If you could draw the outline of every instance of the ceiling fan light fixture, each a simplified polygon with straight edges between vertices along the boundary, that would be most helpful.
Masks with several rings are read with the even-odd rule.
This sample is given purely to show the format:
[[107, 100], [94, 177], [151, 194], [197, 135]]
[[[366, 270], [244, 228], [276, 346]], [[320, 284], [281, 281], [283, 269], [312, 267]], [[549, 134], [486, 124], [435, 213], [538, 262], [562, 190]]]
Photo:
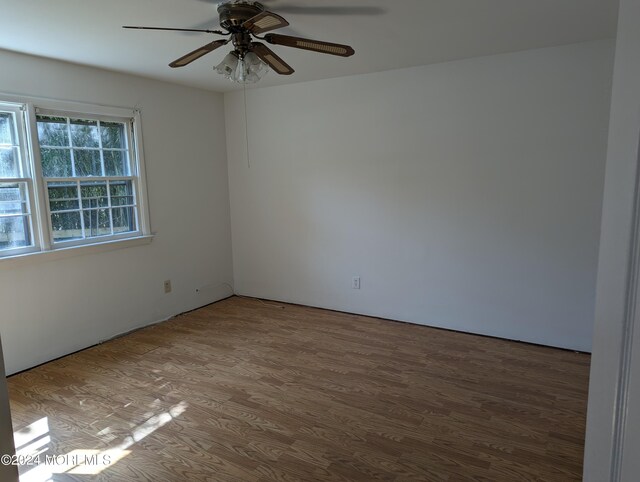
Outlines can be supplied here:
[[255, 83], [261, 80], [269, 71], [268, 65], [264, 62], [253, 52], [246, 53], [242, 62], [244, 70], [244, 81], [250, 83]]
[[268, 65], [260, 59], [257, 55], [252, 52], [247, 52], [241, 59], [237, 52], [233, 51], [226, 56], [221, 63], [214, 68], [214, 70], [229, 80], [238, 83], [255, 83], [261, 80], [269, 70]]
[[221, 63], [214, 67], [214, 70], [218, 73], [229, 79], [234, 75], [237, 69], [238, 65], [240, 61], [236, 53], [232, 51], [224, 57]]

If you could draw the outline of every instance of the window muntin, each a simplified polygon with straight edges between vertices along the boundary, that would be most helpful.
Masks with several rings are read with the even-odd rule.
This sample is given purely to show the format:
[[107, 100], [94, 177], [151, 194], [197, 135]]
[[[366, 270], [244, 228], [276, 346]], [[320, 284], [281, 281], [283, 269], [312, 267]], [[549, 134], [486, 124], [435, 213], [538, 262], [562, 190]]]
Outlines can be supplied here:
[[131, 175], [135, 170], [131, 163], [130, 125], [127, 120], [102, 119], [98, 118], [39, 114], [36, 118], [43, 179], [46, 185], [47, 205], [50, 221], [51, 242], [55, 245], [62, 243], [77, 243], [98, 238], [119, 237], [139, 232], [136, 177]]

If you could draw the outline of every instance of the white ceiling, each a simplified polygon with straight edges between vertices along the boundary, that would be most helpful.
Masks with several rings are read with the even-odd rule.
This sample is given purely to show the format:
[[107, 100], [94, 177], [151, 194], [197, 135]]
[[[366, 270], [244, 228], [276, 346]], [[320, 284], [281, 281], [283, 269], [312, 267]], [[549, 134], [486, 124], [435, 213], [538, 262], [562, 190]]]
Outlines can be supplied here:
[[[291, 77], [282, 77], [270, 72], [260, 85], [266, 86], [351, 75], [427, 64], [450, 60], [614, 37], [618, 0], [334, 0], [266, 0], [267, 8], [278, 13], [278, 5], [285, 11], [298, 6], [301, 13], [281, 13], [292, 25], [278, 32], [353, 45], [356, 55], [347, 59], [277, 46], [271, 47], [297, 71]], [[171, 69], [166, 64], [186, 53], [219, 37], [207, 34], [122, 30], [122, 24], [188, 28], [214, 28], [218, 26], [215, 0], [0, 0], [2, 23], [0, 30], [0, 48], [135, 74], [217, 91], [226, 91], [238, 88], [211, 70], [230, 49], [226, 46], [183, 68]], [[306, 8], [340, 7], [346, 9], [344, 15], [313, 15], [302, 13]], [[355, 15], [353, 10], [362, 11], [362, 15]]]

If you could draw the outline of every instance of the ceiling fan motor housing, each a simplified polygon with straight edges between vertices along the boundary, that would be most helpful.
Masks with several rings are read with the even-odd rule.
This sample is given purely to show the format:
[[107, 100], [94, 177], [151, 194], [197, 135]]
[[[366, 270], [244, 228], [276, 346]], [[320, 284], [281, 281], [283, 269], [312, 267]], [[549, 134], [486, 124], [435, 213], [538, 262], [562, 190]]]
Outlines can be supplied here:
[[218, 11], [220, 19], [220, 25], [224, 28], [231, 32], [237, 31], [242, 29], [242, 24], [265, 10], [263, 5], [259, 2], [247, 1], [235, 1], [222, 4], [218, 7]]

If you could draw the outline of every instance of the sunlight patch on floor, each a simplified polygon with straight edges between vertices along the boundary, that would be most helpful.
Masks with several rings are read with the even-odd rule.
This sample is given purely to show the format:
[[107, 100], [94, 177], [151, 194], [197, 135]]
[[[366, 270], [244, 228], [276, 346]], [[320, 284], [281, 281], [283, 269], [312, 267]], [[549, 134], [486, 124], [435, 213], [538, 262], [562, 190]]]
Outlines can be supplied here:
[[[28, 426], [14, 433], [14, 439], [16, 447], [16, 454], [20, 457], [37, 461], [37, 465], [26, 465], [21, 467], [20, 482], [49, 482], [55, 474], [96, 475], [113, 466], [132, 452], [130, 448], [186, 411], [188, 404], [182, 401], [165, 412], [152, 416], [132, 430], [129, 435], [125, 437], [123, 441], [115, 446], [105, 450], [89, 449], [76, 449], [64, 454], [50, 454], [51, 437], [48, 418], [44, 417], [34, 422]], [[98, 436], [110, 433], [109, 427], [96, 434]]]

